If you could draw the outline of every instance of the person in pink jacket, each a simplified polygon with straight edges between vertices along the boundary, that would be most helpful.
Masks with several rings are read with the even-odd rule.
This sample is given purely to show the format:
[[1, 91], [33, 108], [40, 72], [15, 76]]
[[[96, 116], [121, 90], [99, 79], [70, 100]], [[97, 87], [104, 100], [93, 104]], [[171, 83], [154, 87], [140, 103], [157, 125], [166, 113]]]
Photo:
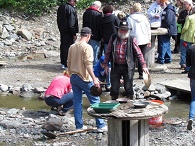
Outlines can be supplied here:
[[68, 72], [69, 71], [64, 71], [64, 75], [56, 76], [51, 82], [45, 93], [44, 97], [45, 101], [48, 106], [52, 106], [51, 110], [57, 109], [60, 116], [61, 115], [65, 115], [66, 112], [71, 108], [73, 108], [73, 95], [72, 88], [70, 82], [70, 78]]

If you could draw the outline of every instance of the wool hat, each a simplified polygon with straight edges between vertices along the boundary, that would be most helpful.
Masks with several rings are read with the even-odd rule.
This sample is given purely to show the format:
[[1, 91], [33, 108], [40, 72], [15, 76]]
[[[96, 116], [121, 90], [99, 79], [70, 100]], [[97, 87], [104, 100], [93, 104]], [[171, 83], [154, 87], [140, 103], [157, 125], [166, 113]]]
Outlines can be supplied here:
[[184, 0], [184, 2], [186, 2], [192, 6], [193, 6], [193, 4], [192, 0]]
[[117, 28], [120, 29], [129, 30], [128, 23], [128, 22], [124, 20], [123, 22], [122, 20]]
[[92, 32], [90, 28], [88, 27], [83, 27], [81, 30], [81, 34], [82, 36], [86, 36], [90, 34], [92, 35]]

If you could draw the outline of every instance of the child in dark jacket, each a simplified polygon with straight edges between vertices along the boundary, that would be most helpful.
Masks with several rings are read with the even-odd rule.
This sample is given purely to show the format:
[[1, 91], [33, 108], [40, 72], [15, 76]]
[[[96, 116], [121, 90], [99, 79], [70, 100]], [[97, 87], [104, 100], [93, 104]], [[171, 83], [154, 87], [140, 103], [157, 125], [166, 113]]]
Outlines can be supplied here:
[[110, 70], [108, 74], [106, 74], [105, 69], [106, 64], [104, 64], [104, 58], [106, 57], [102, 56], [101, 56], [98, 62], [97, 63], [96, 65], [95, 63], [94, 69], [94, 73], [97, 78], [102, 82], [107, 81], [105, 82], [109, 84], [106, 84], [105, 89], [106, 87], [106, 91], [109, 91], [110, 89]]

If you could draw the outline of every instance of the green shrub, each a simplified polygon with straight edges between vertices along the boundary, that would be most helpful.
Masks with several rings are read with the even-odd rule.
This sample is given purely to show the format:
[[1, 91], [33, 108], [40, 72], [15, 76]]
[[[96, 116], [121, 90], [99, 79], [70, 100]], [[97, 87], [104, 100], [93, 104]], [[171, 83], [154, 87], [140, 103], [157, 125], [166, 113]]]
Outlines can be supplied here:
[[2, 8], [6, 8], [15, 7], [17, 3], [17, 1], [15, 0], [0, 0], [0, 7]]
[[76, 8], [79, 9], [79, 10], [88, 8], [92, 3], [93, 2], [95, 1], [93, 0], [79, 0], [78, 2], [77, 0]]
[[[0, 0], [0, 8], [6, 8], [10, 9], [11, 7], [11, 10], [15, 10], [20, 12], [24, 12], [26, 14], [34, 16], [40, 16], [46, 13], [52, 12], [50, 11], [56, 6], [62, 3], [64, 3], [68, 0]], [[77, 3], [76, 7], [78, 10], [85, 9], [95, 0], [78, 0]]]
[[19, 2], [18, 5], [18, 9], [21, 10], [26, 13], [32, 15], [39, 16], [45, 13], [51, 12], [50, 11], [53, 7], [57, 5], [57, 0], [31, 0], [25, 1], [27, 0], [21, 0], [20, 4]]

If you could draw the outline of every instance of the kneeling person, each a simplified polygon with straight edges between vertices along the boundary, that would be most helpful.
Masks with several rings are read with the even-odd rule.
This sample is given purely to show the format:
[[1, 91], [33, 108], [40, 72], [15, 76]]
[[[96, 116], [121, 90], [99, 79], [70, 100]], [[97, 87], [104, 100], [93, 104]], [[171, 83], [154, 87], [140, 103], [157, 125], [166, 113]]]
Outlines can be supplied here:
[[51, 82], [45, 93], [45, 94], [44, 98], [47, 105], [52, 106], [52, 109], [61, 107], [60, 111], [59, 109], [59, 114], [61, 115], [65, 115], [66, 112], [71, 108], [73, 108], [73, 95], [72, 88], [70, 82], [70, 78], [68, 72], [69, 71], [64, 71], [64, 75], [58, 76], [55, 77]]
[[95, 66], [94, 67], [94, 73], [97, 78], [102, 82], [106, 81], [107, 85], [106, 86], [105, 85], [106, 91], [110, 91], [110, 71], [106, 74], [105, 70], [106, 64], [104, 62], [104, 58], [106, 57], [102, 56], [101, 56], [99, 60]]

